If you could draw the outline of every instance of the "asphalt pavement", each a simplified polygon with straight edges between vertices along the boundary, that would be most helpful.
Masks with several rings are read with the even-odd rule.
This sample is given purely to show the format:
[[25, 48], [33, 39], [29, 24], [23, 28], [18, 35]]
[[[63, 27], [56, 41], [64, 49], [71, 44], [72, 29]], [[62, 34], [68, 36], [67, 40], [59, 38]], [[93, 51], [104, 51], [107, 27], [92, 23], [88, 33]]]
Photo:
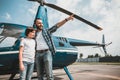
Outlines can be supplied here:
[[[76, 65], [72, 65], [68, 66], [68, 68], [74, 80], [120, 80], [120, 65], [111, 65], [95, 64], [94, 65], [88, 64], [74, 64]], [[65, 69], [56, 69], [58, 70], [53, 70], [54, 75], [55, 79], [56, 80], [69, 80], [69, 79], [64, 70]], [[0, 75], [0, 80], [9, 80], [7, 79], [11, 76], [9, 75]], [[32, 80], [38, 80], [36, 76], [38, 75], [35, 73], [33, 73], [33, 75]], [[17, 74], [14, 79], [15, 80], [19, 80], [19, 74]]]

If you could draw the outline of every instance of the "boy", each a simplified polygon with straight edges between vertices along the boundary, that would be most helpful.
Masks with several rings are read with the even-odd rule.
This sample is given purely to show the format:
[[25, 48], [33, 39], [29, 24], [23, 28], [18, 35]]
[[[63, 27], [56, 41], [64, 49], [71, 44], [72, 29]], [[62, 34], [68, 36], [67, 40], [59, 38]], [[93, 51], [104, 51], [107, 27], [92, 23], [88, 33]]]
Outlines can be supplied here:
[[19, 61], [20, 75], [20, 80], [31, 80], [32, 73], [34, 68], [34, 64], [35, 50], [35, 40], [33, 39], [35, 36], [35, 32], [34, 28], [30, 27], [28, 28], [27, 28], [25, 32], [26, 38], [21, 39], [20, 47], [19, 52]]

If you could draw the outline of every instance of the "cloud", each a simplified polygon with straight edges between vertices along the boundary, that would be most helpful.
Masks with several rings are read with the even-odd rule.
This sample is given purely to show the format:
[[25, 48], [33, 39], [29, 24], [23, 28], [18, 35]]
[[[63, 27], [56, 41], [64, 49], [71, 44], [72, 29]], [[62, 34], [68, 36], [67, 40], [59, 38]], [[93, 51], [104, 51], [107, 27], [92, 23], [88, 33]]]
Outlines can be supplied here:
[[[102, 27], [103, 29], [103, 31], [99, 31], [86, 24], [81, 22], [81, 21], [74, 19], [74, 21], [70, 21], [68, 22], [56, 31], [54, 35], [68, 37], [77, 39], [82, 40], [80, 39], [85, 40], [92, 41], [101, 43], [102, 39], [102, 34], [105, 34], [106, 40], [107, 43], [112, 41], [113, 43], [109, 46], [107, 47], [108, 53], [112, 54], [113, 55], [120, 55], [120, 44], [119, 46], [120, 40], [120, 36], [118, 35], [120, 30], [120, 10], [120, 0], [64, 0], [66, 1], [60, 0], [56, 0], [54, 3], [54, 4], [59, 6], [72, 12], [73, 12], [78, 15], [85, 19], [94, 23]], [[50, 26], [51, 26], [64, 19], [69, 16], [65, 14], [55, 10], [48, 7], [47, 6], [49, 22]], [[27, 6], [27, 9], [23, 9], [28, 11], [24, 13], [26, 13], [25, 16], [28, 16], [29, 20], [28, 19], [26, 23], [33, 25], [32, 24], [33, 20], [35, 16], [37, 8], [38, 8], [38, 3], [34, 3], [30, 5], [32, 6]], [[79, 52], [84, 54], [85, 57], [90, 54], [99, 53], [102, 55], [105, 53], [101, 53], [99, 49], [94, 49], [91, 47], [78, 47]], [[6, 18], [4, 19], [11, 19], [11, 15], [8, 13], [6, 13], [4, 17]], [[21, 20], [24, 22], [26, 21]]]
[[[68, 2], [67, 0], [63, 1], [62, 0], [56, 0], [56, 2], [55, 5], [57, 5], [60, 6], [62, 8], [66, 9], [67, 10], [71, 11], [71, 12], [79, 13], [79, 7], [76, 7], [77, 5], [79, 5], [80, 2], [81, 2], [82, 0], [76, 0], [75, 2], [74, 0], [69, 0]], [[55, 20], [57, 18], [58, 20], [61, 20], [64, 19], [66, 17], [66, 14], [62, 13], [56, 10], [54, 10], [52, 9], [52, 11], [50, 12], [50, 15], [53, 15], [48, 17], [50, 17], [50, 19], [54, 16], [55, 17]], [[59, 18], [58, 17], [59, 16]], [[50, 8], [51, 9], [51, 8]]]
[[29, 12], [33, 14], [36, 14], [35, 10], [31, 9], [28, 9]]
[[[113, 42], [110, 46], [107, 47], [108, 53], [112, 54], [113, 55], [120, 55], [120, 48], [119, 50], [120, 45], [117, 43], [120, 43], [120, 36], [118, 35], [120, 30], [120, 14], [119, 16], [120, 10], [120, 1], [118, 0], [89, 0], [91, 1], [85, 0], [71, 0], [67, 1], [57, 0], [56, 1], [54, 4], [59, 6], [72, 12], [73, 12], [81, 17], [98, 25], [103, 28], [103, 31], [99, 31], [86, 24], [81, 22], [81, 21], [75, 19], [74, 21], [70, 21], [68, 22], [62, 27], [55, 32], [54, 35], [68, 37], [77, 39], [81, 40], [86, 40], [96, 42], [96, 41], [100, 43], [102, 42], [102, 35], [105, 34], [106, 42], [106, 43]], [[65, 14], [55, 10], [48, 7], [47, 6], [49, 22], [50, 26], [51, 26], [64, 19], [69, 16]], [[79, 52], [84, 53], [85, 53], [85, 57], [90, 54], [99, 53], [102, 55], [105, 55], [98, 49], [94, 49], [91, 47], [78, 47]], [[36, 7], [34, 5], [33, 7], [29, 9], [29, 13], [30, 12], [33, 14], [35, 14], [35, 11], [34, 11]]]
[[106, 9], [106, 13], [102, 20], [100, 21], [102, 22], [98, 22], [104, 26], [104, 30], [103, 33], [105, 33], [108, 37], [109, 35], [109, 40], [110, 40], [114, 43], [110, 46], [112, 47], [109, 47], [109, 51], [114, 54], [119, 54], [120, 55], [119, 51], [120, 52], [119, 48], [120, 46], [120, 45], [117, 44], [120, 43], [119, 39], [120, 41], [120, 36], [118, 35], [120, 32], [119, 33], [120, 29], [120, 21], [119, 23], [120, 19], [120, 14], [119, 16], [120, 10], [120, 1], [118, 0], [113, 0], [110, 2], [109, 3], [108, 9]]
[[[91, 1], [83, 0], [71, 0], [64, 2], [61, 0], [57, 0], [56, 3], [56, 5], [60, 5], [59, 6], [64, 8], [70, 11], [74, 12], [80, 16], [98, 25], [103, 28], [103, 31], [98, 31], [93, 28], [90, 27], [92, 26], [89, 26], [77, 20], [71, 21], [69, 22], [59, 29], [58, 30], [54, 35], [60, 36], [69, 37], [77, 39], [83, 39], [85, 40], [97, 42], [101, 43], [102, 39], [102, 34], [105, 34], [106, 40], [107, 43], [112, 41], [114, 43], [107, 47], [108, 53], [112, 54], [113, 55], [120, 55], [120, 48], [119, 50], [120, 45], [117, 43], [120, 43], [120, 36], [118, 35], [120, 30], [120, 11], [120, 1], [118, 0], [89, 0]], [[62, 13], [57, 13], [52, 10], [49, 17], [52, 24], [53, 24], [53, 22], [62, 20], [63, 19], [67, 16]], [[100, 55], [104, 55], [100, 51], [99, 49], [92, 50], [94, 51], [89, 50], [84, 47], [85, 49], [79, 47], [79, 49], [82, 53], [82, 51], [85, 53], [95, 53], [97, 52], [102, 54]]]
[[5, 19], [9, 20], [12, 19], [10, 14], [9, 13], [5, 13]]
[[28, 9], [28, 13], [29, 12], [34, 15], [36, 14], [36, 11], [38, 7], [38, 3], [34, 3], [33, 6]]

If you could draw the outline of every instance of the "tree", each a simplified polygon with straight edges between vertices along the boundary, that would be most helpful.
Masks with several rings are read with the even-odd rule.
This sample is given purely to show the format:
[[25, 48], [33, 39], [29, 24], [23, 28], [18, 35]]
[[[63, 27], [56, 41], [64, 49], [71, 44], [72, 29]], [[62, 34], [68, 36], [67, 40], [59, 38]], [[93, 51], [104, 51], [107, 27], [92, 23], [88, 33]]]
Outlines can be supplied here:
[[94, 57], [100, 57], [100, 56], [97, 52]]
[[88, 58], [93, 58], [95, 56], [91, 55], [88, 55]]
[[83, 54], [81, 52], [79, 57], [82, 58], [83, 56]]

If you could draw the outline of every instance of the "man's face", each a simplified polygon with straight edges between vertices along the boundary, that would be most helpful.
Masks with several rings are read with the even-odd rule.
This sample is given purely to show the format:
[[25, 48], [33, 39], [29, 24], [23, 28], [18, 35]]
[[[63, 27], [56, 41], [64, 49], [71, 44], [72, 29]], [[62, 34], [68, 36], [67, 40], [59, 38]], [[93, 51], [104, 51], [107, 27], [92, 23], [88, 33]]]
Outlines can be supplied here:
[[42, 20], [41, 19], [37, 19], [35, 23], [37, 28], [37, 29], [42, 30], [43, 26]]

